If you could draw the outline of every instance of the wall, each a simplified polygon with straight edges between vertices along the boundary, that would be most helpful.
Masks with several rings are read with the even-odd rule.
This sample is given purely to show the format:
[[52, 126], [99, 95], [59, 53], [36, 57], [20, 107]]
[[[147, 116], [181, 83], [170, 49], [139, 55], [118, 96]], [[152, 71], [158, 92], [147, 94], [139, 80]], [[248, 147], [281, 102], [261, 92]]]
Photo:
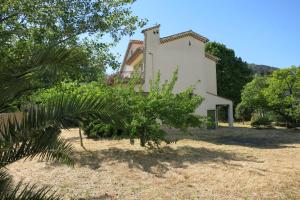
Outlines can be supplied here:
[[190, 36], [175, 40], [166, 43], [160, 44], [160, 36], [152, 32], [156, 30], [150, 30], [145, 33], [145, 52], [144, 52], [146, 59], [145, 61], [146, 65], [145, 70], [146, 70], [144, 90], [149, 92], [149, 81], [154, 78], [159, 71], [161, 75], [161, 83], [165, 83], [165, 81], [170, 80], [174, 71], [178, 68], [178, 80], [173, 91], [176, 93], [180, 92], [193, 85], [195, 86], [195, 93], [200, 95], [206, 99], [197, 110], [196, 113], [206, 116], [208, 109], [214, 109], [219, 97], [206, 94], [209, 92], [213, 94], [217, 94], [216, 70], [216, 66], [215, 62], [205, 57], [204, 47], [204, 43]]

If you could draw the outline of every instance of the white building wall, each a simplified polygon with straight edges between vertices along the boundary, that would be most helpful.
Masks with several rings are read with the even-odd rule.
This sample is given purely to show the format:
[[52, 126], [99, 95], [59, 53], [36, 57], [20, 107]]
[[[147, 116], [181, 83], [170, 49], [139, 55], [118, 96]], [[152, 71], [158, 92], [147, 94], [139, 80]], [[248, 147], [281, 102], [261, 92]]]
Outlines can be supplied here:
[[[233, 121], [232, 112], [232, 101], [216, 96], [217, 92], [216, 63], [208, 58], [205, 57], [205, 44], [202, 42], [190, 36], [163, 43], [160, 42], [159, 29], [159, 27], [152, 29], [145, 32], [145, 42], [144, 40], [145, 47], [144, 51], [145, 73], [144, 91], [149, 91], [149, 81], [154, 79], [159, 71], [161, 75], [161, 82], [162, 84], [171, 79], [173, 73], [178, 67], [178, 79], [173, 92], [178, 93], [195, 84], [195, 93], [201, 95], [205, 99], [201, 105], [196, 111], [196, 113], [203, 116], [207, 116], [207, 110], [216, 110], [216, 105], [220, 104], [229, 105], [231, 108], [229, 119]], [[215, 95], [208, 94], [210, 93]]]

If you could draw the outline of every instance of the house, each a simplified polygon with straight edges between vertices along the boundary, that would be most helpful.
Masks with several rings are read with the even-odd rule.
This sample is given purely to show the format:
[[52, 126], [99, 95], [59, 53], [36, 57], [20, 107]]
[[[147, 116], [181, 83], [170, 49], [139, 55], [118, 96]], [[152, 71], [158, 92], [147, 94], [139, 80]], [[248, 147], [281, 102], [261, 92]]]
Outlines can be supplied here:
[[178, 93], [186, 89], [192, 85], [196, 84], [196, 87], [194, 93], [201, 95], [205, 99], [195, 113], [204, 116], [208, 116], [217, 121], [217, 116], [216, 111], [218, 106], [227, 106], [228, 110], [228, 118], [229, 126], [232, 126], [233, 120], [233, 104], [231, 100], [221, 97], [217, 95], [216, 63], [218, 62], [218, 58], [205, 52], [205, 43], [208, 42], [208, 39], [192, 31], [188, 31], [161, 38], [160, 35], [160, 25], [158, 25], [141, 31], [144, 35], [144, 41], [136, 40], [130, 40], [121, 68], [120, 73], [121, 78], [129, 78], [136, 74], [140, 75], [143, 80], [143, 88], [145, 92], [149, 91], [149, 81], [155, 78], [157, 72], [160, 72], [162, 84], [163, 83], [171, 78], [174, 71], [178, 68], [178, 79], [173, 92]]

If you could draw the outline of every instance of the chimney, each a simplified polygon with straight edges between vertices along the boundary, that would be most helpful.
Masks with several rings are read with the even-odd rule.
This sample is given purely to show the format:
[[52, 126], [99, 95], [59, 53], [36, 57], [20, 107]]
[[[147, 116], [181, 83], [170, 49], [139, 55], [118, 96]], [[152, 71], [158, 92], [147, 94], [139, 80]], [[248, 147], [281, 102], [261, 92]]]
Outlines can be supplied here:
[[145, 41], [145, 48], [146, 48], [148, 52], [150, 52], [154, 49], [155, 49], [159, 46], [160, 42], [160, 25], [156, 25], [156, 26], [145, 29], [141, 32], [144, 34]]

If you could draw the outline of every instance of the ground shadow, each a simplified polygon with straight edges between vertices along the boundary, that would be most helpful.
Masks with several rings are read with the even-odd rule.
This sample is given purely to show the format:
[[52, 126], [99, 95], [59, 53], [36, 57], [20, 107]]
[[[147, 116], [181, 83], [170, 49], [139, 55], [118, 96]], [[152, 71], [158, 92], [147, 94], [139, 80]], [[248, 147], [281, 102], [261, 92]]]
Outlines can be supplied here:
[[228, 161], [242, 161], [259, 162], [255, 157], [247, 156], [239, 154], [233, 152], [229, 152], [218, 150], [212, 150], [205, 148], [197, 148], [189, 146], [182, 146], [175, 149], [168, 146], [165, 146], [158, 151], [140, 150], [132, 150], [117, 148], [110, 148], [108, 149], [90, 152], [79, 151], [75, 153], [75, 161], [82, 166], [86, 166], [92, 169], [97, 169], [101, 167], [101, 163], [105, 162], [109, 163], [111, 161], [115, 162], [126, 163], [129, 168], [135, 168], [155, 175], [161, 177], [171, 168], [186, 168], [190, 164], [202, 162], [203, 163], [209, 162], [220, 163], [220, 164], [236, 166]]
[[235, 145], [258, 148], [264, 148], [268, 149], [279, 148], [290, 148], [295, 147], [290, 144], [300, 144], [300, 130], [273, 129], [264, 129], [242, 128], [226, 128], [222, 127], [215, 130], [199, 130], [201, 129], [191, 131], [191, 134], [183, 134], [178, 131], [169, 131], [168, 139], [174, 140], [189, 139], [196, 140], [200, 140], [216, 144]]
[[95, 197], [91, 197], [83, 198], [71, 199], [74, 200], [109, 200], [114, 199], [114, 197], [110, 195], [106, 194], [102, 195]]

